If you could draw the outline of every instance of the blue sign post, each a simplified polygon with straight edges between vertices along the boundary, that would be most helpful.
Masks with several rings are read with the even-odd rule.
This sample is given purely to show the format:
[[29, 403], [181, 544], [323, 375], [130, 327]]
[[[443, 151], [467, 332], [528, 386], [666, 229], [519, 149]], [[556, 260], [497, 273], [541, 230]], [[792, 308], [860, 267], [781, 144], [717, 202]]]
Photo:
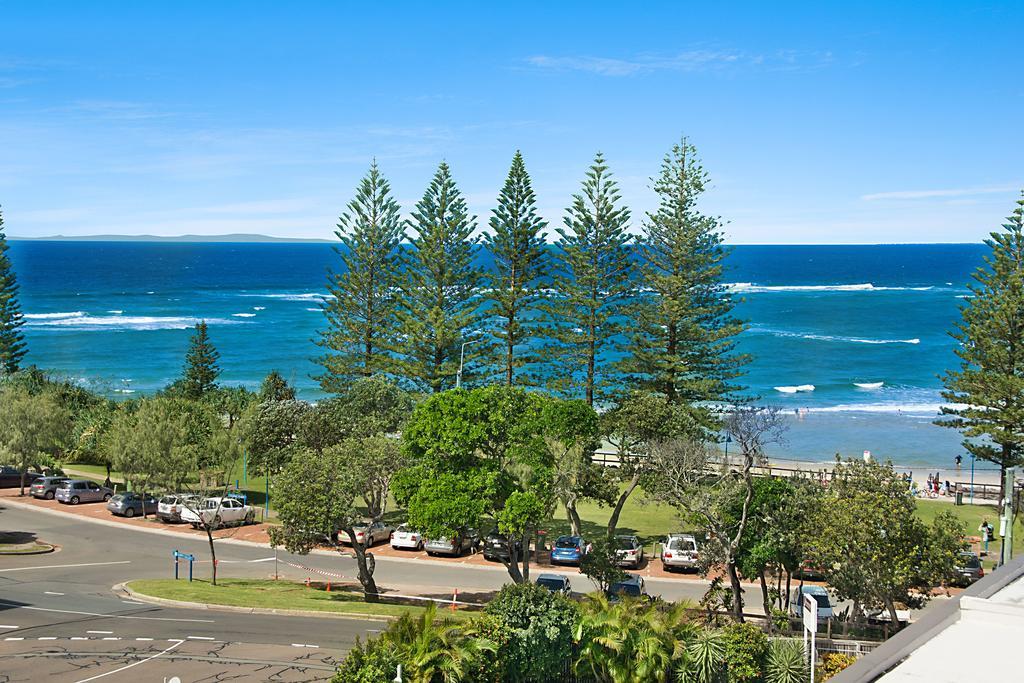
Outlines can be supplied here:
[[178, 574], [179, 564], [179, 560], [183, 559], [188, 561], [189, 565], [189, 582], [192, 582], [193, 578], [193, 571], [194, 555], [182, 553], [176, 550], [171, 553], [174, 560], [174, 577], [176, 581], [179, 577]]

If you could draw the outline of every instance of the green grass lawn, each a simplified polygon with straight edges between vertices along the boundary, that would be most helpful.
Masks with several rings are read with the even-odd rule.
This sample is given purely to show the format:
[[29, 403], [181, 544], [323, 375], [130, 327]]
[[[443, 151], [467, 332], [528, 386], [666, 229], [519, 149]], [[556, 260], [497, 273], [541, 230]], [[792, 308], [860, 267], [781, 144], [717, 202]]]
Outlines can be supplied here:
[[[335, 589], [328, 593], [321, 584], [309, 587], [303, 584], [287, 581], [240, 579], [219, 579], [217, 587], [202, 579], [193, 581], [168, 579], [144, 580], [131, 581], [128, 585], [132, 590], [144, 595], [168, 599], [221, 605], [275, 609], [285, 609], [354, 614], [368, 614], [395, 617], [407, 612], [420, 613], [426, 608], [412, 605], [364, 602], [361, 592]], [[465, 616], [465, 611], [447, 612], [443, 613]]]
[[[997, 559], [999, 555], [1001, 543], [998, 537], [999, 515], [996, 505], [992, 504], [982, 504], [957, 506], [948, 503], [932, 500], [917, 500], [917, 515], [926, 522], [931, 523], [939, 512], [945, 510], [950, 512], [964, 524], [968, 536], [978, 536], [980, 523], [986, 518], [996, 531], [996, 540], [990, 543], [988, 556], [984, 560], [986, 568], [990, 565], [989, 561]], [[1014, 529], [1013, 551], [1015, 555], [1024, 552], [1024, 524], [1017, 524]]]

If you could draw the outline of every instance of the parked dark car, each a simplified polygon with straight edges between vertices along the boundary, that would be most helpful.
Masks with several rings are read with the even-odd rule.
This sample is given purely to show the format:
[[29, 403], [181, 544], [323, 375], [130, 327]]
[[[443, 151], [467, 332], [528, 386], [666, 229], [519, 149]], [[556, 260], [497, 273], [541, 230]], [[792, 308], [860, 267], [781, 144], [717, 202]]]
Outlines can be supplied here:
[[29, 494], [36, 498], [51, 500], [54, 498], [56, 490], [62, 483], [68, 481], [68, 477], [50, 476], [37, 478], [31, 485]]
[[606, 595], [612, 601], [620, 600], [622, 596], [639, 598], [642, 597], [648, 598], [650, 597], [645, 590], [645, 583], [643, 578], [637, 575], [631, 574], [627, 574], [627, 578], [611, 584], [606, 591]]
[[158, 500], [152, 495], [133, 492], [125, 492], [113, 495], [107, 503], [107, 508], [112, 514], [131, 518], [137, 515], [145, 515], [150, 512], [156, 513], [158, 509]]
[[985, 573], [979, 558], [974, 552], [960, 552], [956, 563], [957, 583], [961, 585], [969, 585], [979, 580], [984, 577]]
[[466, 551], [476, 551], [480, 541], [479, 534], [475, 529], [462, 528], [450, 539], [443, 537], [435, 539], [427, 539], [424, 548], [428, 555], [443, 555], [460, 556]]
[[[508, 537], [495, 528], [488, 534], [483, 543], [483, 554], [485, 559], [489, 561], [508, 561], [510, 558], [510, 550]], [[517, 553], [517, 557], [521, 557], [522, 544], [520, 539], [515, 539], [514, 543]]]
[[[21, 487], [21, 471], [14, 467], [6, 466], [0, 468], [0, 487]], [[34, 472], [26, 472], [25, 477], [25, 486], [29, 485], [42, 476], [41, 474]]]
[[566, 535], [558, 537], [551, 551], [550, 558], [552, 564], [568, 564], [579, 565], [587, 548], [587, 544], [585, 540], [578, 536], [571, 536]]
[[567, 596], [571, 595], [571, 586], [569, 578], [561, 574], [543, 573], [536, 578], [536, 584], [548, 589], [549, 591]]

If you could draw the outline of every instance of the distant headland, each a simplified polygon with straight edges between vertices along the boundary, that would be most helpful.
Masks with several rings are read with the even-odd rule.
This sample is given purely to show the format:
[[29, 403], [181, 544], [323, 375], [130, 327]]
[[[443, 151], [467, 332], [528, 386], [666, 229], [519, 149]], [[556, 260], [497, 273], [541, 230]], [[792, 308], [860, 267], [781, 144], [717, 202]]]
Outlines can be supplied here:
[[218, 243], [244, 242], [249, 243], [327, 243], [333, 240], [314, 238], [279, 237], [257, 234], [236, 233], [219, 235], [199, 235], [189, 234], [174, 236], [144, 235], [120, 235], [110, 234], [88, 235], [58, 235], [42, 237], [35, 237], [9, 236], [8, 239], [14, 241], [48, 241], [139, 242], [195, 243], [199, 242]]

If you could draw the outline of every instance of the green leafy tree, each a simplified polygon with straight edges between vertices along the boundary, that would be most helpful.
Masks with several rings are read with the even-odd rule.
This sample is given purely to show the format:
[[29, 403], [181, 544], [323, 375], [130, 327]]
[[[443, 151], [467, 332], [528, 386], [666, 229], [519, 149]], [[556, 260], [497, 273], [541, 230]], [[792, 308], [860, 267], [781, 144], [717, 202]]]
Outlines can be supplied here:
[[809, 669], [803, 648], [799, 641], [792, 640], [775, 639], [769, 642], [766, 657], [764, 683], [806, 683], [809, 679]]
[[828, 569], [829, 583], [840, 599], [853, 601], [853, 615], [859, 614], [861, 608], [885, 608], [894, 624], [898, 624], [895, 603], [919, 604], [927, 601], [931, 589], [952, 578], [958, 551], [963, 547], [964, 527], [948, 512], [940, 513], [930, 527], [915, 515], [915, 500], [907, 495], [906, 483], [890, 464], [866, 463], [858, 460], [836, 461], [829, 488], [807, 528], [815, 531], [809, 544], [812, 560]]
[[303, 419], [311, 410], [310, 404], [297, 400], [287, 400], [262, 403], [253, 407], [246, 415], [242, 432], [243, 442], [248, 452], [248, 467], [253, 471], [266, 476], [271, 476], [281, 470], [287, 463], [298, 444], [298, 440]]
[[360, 476], [356, 466], [362, 455], [361, 445], [358, 440], [350, 440], [318, 453], [308, 450], [297, 451], [278, 478], [275, 486], [276, 508], [281, 525], [270, 529], [272, 545], [282, 545], [290, 552], [306, 554], [319, 544], [330, 543], [341, 551], [342, 547], [337, 540], [339, 530], [347, 533], [357, 564], [358, 576], [366, 601], [377, 602], [379, 592], [373, 576], [375, 565], [374, 557], [363, 543], [358, 541], [354, 527], [362, 525], [365, 518], [355, 502], [365, 493], [365, 479]]
[[735, 339], [745, 326], [732, 315], [734, 302], [722, 278], [725, 250], [720, 219], [700, 212], [697, 202], [709, 183], [709, 177], [698, 159], [695, 147], [685, 138], [668, 152], [653, 186], [660, 202], [643, 223], [640, 241], [642, 285], [651, 291], [634, 306], [630, 323], [635, 330], [623, 368], [633, 373], [640, 387], [662, 394], [668, 401], [690, 404], [703, 418], [704, 425], [713, 432], [718, 427], [714, 408], [724, 402], [734, 402], [739, 388], [734, 383], [750, 358], [735, 351]]
[[551, 340], [549, 352], [553, 388], [574, 396], [582, 394], [587, 404], [607, 404], [620, 389], [625, 378], [613, 359], [622, 352], [625, 341], [626, 306], [634, 294], [634, 273], [628, 229], [631, 212], [621, 204], [620, 194], [602, 154], [598, 153], [587, 173], [580, 193], [575, 195], [564, 219], [564, 228], [558, 228], [557, 257], [560, 267], [554, 271], [554, 295], [545, 304]]
[[264, 403], [277, 401], [296, 400], [296, 391], [277, 370], [272, 370], [263, 380], [257, 397], [259, 403]]
[[0, 214], [0, 376], [17, 372], [21, 361], [27, 353], [27, 347], [21, 329], [24, 323], [18, 299], [18, 287], [12, 264], [8, 255], [9, 248], [4, 231], [2, 211]]
[[299, 427], [299, 441], [308, 447], [319, 451], [344, 439], [354, 437], [358, 438], [398, 434], [412, 411], [413, 405], [412, 397], [393, 382], [380, 377], [357, 379], [340, 393], [324, 401], [320, 401], [302, 416]]
[[535, 584], [505, 585], [485, 609], [486, 613], [500, 619], [511, 632], [511, 639], [499, 653], [513, 681], [553, 681], [562, 679], [565, 665], [572, 655], [574, 628], [578, 614], [576, 606], [565, 598]]
[[205, 396], [204, 402], [212, 408], [226, 421], [228, 429], [232, 429], [250, 407], [258, 403], [257, 395], [253, 393], [244, 387], [238, 386], [229, 387], [217, 386]]
[[31, 394], [23, 390], [7, 388], [0, 392], [0, 458], [15, 464], [21, 473], [20, 496], [24, 495], [26, 470], [44, 460], [50, 461], [57, 457], [67, 446], [73, 430], [68, 412], [55, 401], [52, 396], [45, 394]]
[[615, 544], [606, 537], [599, 537], [591, 540], [591, 546], [580, 562], [580, 572], [592, 581], [600, 592], [605, 592], [612, 584], [624, 580], [628, 574], [619, 566]]
[[547, 254], [544, 229], [547, 224], [537, 213], [535, 195], [521, 153], [517, 151], [490, 221], [491, 233], [485, 237], [487, 247], [494, 259], [494, 270], [486, 296], [489, 303], [488, 315], [495, 321], [493, 334], [499, 342], [495, 362], [495, 373], [506, 385], [523, 384], [523, 371], [535, 358], [525, 352], [531, 339], [538, 337], [536, 307], [541, 295], [540, 283], [547, 271]]
[[972, 294], [961, 307], [962, 320], [951, 335], [959, 343], [955, 351], [961, 362], [960, 368], [945, 373], [943, 398], [957, 406], [942, 406], [943, 417], [936, 424], [957, 429], [964, 434], [963, 446], [971, 455], [998, 464], [1003, 476], [1006, 468], [1024, 464], [1024, 193], [1000, 232], [993, 232], [985, 242], [991, 250], [983, 266], [975, 272], [969, 288]]
[[[476, 290], [483, 281], [483, 273], [474, 263], [479, 241], [473, 234], [476, 228], [476, 217], [468, 215], [465, 199], [457, 187], [447, 164], [441, 163], [423, 197], [416, 205], [410, 225], [416, 233], [403, 257], [405, 273], [400, 314], [405, 341], [402, 350], [402, 375], [415, 389], [436, 393], [453, 387], [459, 370], [462, 345], [478, 330], [482, 319], [481, 306]], [[467, 376], [471, 378], [477, 373], [473, 367], [475, 352], [471, 345], [467, 350]]]
[[765, 669], [768, 650], [768, 640], [764, 632], [757, 626], [747, 623], [733, 623], [723, 628], [723, 639], [725, 647], [725, 659], [727, 663], [728, 679], [730, 683], [751, 683], [760, 682]]
[[335, 394], [354, 379], [392, 370], [399, 336], [396, 293], [401, 271], [400, 255], [401, 243], [405, 236], [398, 203], [391, 195], [390, 186], [374, 161], [339, 221], [336, 234], [342, 245], [336, 251], [342, 262], [343, 270], [329, 275], [329, 297], [323, 306], [328, 323], [318, 342], [327, 352], [318, 360], [326, 370], [319, 378], [323, 390]]
[[195, 327], [185, 359], [185, 364], [180, 388], [183, 395], [188, 399], [197, 400], [202, 398], [216, 387], [216, 380], [221, 371], [218, 365], [219, 354], [209, 337], [206, 321], [200, 321]]
[[475, 623], [462, 624], [447, 616], [442, 617], [437, 614], [436, 606], [432, 603], [422, 613], [414, 617], [407, 612], [388, 628], [381, 637], [393, 651], [397, 659], [403, 663], [403, 675], [411, 681], [469, 681], [471, 674], [496, 653], [498, 645], [475, 629]]

